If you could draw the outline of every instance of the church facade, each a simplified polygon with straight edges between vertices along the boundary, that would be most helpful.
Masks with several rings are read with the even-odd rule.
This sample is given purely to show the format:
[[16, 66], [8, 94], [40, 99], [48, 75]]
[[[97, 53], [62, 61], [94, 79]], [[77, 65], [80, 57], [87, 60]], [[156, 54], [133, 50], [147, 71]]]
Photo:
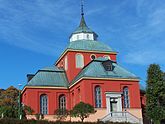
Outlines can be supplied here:
[[[31, 107], [35, 111], [34, 114], [38, 113], [42, 114], [49, 119], [53, 119], [54, 112], [57, 108], [70, 110], [77, 104], [82, 101], [90, 104], [95, 107], [96, 113], [90, 115], [85, 121], [95, 121], [99, 120], [104, 121], [126, 121], [134, 123], [142, 123], [142, 111], [141, 104], [140, 89], [139, 78], [135, 75], [119, 65], [116, 58], [117, 54], [112, 48], [104, 44], [98, 40], [98, 35], [88, 27], [86, 23], [84, 18], [84, 14], [82, 12], [80, 24], [76, 30], [71, 34], [69, 44], [54, 65], [39, 70], [34, 74], [27, 74], [28, 82], [24, 87], [22, 91], [22, 103]], [[76, 118], [71, 118], [71, 121], [79, 120]]]

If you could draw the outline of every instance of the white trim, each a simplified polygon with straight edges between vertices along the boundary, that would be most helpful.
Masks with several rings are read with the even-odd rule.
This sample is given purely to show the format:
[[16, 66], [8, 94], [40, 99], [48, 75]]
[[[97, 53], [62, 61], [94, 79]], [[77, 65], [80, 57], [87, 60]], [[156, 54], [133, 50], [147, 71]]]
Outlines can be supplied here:
[[122, 92], [105, 92], [106, 96], [106, 101], [107, 113], [110, 113], [111, 111], [111, 98], [115, 98], [117, 103], [117, 112], [121, 112], [122, 110], [122, 103], [121, 96]]
[[67, 69], [68, 71], [68, 57], [66, 55], [65, 58], [64, 62], [65, 66], [64, 65], [66, 71]]
[[94, 55], [96, 60], [96, 55], [95, 54], [91, 54], [90, 57], [91, 60], [95, 60], [91, 58], [93, 57], [92, 56]]
[[116, 55], [119, 53], [117, 52], [113, 52], [115, 51], [110, 52], [106, 51], [96, 51], [92, 50], [94, 51], [90, 50], [80, 50], [70, 49], [66, 49], [57, 60], [55, 63], [56, 66], [66, 53], [71, 51], [72, 52], [79, 52], [92, 53], [97, 53], [95, 52], [99, 53], [110, 54]]

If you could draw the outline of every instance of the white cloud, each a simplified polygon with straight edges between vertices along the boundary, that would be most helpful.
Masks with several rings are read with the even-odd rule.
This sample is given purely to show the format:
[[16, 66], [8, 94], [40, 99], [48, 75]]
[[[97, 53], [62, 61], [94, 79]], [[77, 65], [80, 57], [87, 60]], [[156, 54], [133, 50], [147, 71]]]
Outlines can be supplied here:
[[[165, 45], [164, 37], [165, 29], [165, 16], [164, 18], [165, 12], [165, 6], [163, 5], [159, 5], [161, 6], [152, 7], [152, 11], [146, 13], [147, 16], [143, 17], [141, 22], [138, 23], [134, 26], [130, 26], [128, 31], [126, 34], [127, 42], [126, 42], [128, 47], [129, 45], [129, 50], [127, 50], [128, 54], [124, 56], [123, 61], [134, 64], [146, 65], [152, 63], [164, 63], [165, 59], [164, 55], [165, 55], [164, 47]], [[139, 12], [140, 12], [140, 7], [138, 8]], [[141, 1], [145, 2], [143, 0]], [[148, 5], [150, 4], [145, 4]]]
[[[12, 1], [13, 2], [7, 0], [3, 1], [0, 1], [0, 34], [1, 38], [0, 42], [5, 42], [11, 45], [12, 45], [33, 51], [49, 55], [55, 55], [55, 52], [60, 51], [62, 50], [65, 43], [63, 42], [59, 42], [53, 40], [59, 40], [58, 38], [63, 37], [57, 34], [59, 34], [58, 30], [62, 30], [64, 24], [69, 21], [70, 21], [74, 20], [69, 16], [75, 13], [70, 13], [74, 10], [73, 9], [69, 4], [70, 4], [69, 0], [46, 1], [42, 0], [38, 0], [34, 2], [27, 1], [23, 1], [21, 0], [16, 2]], [[45, 36], [51, 33], [57, 36], [53, 38], [55, 39], [49, 39], [51, 38]], [[44, 37], [43, 33], [46, 33]], [[64, 29], [67, 30], [68, 28]], [[51, 37], [53, 37], [52, 34]]]
[[131, 52], [124, 56], [126, 57], [122, 58], [125, 59], [122, 61], [124, 61], [131, 64], [147, 65], [151, 64], [152, 63], [160, 63], [164, 61], [165, 61], [165, 57], [162, 57], [165, 55], [164, 51], [159, 50], [158, 52], [154, 50], [150, 50], [144, 51], [146, 50], [140, 50], [142, 51], [137, 51]]

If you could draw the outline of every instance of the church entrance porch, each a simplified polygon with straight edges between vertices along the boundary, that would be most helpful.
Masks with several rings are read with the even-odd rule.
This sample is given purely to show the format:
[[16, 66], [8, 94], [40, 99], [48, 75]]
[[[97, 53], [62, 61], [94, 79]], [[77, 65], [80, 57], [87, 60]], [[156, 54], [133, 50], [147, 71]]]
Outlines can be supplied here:
[[106, 100], [107, 114], [111, 112], [121, 112], [122, 110], [122, 105], [121, 94], [123, 93], [119, 92], [106, 92]]
[[105, 93], [106, 95], [106, 102], [107, 114], [101, 119], [100, 120], [104, 122], [108, 121], [115, 122], [128, 122], [133, 123], [142, 124], [142, 120], [141, 119], [134, 116], [134, 115], [127, 111], [122, 111], [122, 92], [107, 92]]

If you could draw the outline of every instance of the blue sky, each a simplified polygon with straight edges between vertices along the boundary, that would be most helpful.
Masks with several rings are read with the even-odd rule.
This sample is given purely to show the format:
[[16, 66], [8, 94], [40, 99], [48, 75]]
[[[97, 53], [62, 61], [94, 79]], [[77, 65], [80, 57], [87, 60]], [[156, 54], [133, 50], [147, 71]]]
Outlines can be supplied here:
[[[63, 51], [69, 42], [69, 36], [79, 24], [80, 18], [80, 0], [4, 0], [0, 0], [0, 73], [0, 88], [6, 88], [11, 85], [18, 87], [19, 82], [24, 85], [26, 84], [26, 74], [30, 73], [34, 73], [39, 69], [54, 64], [54, 63]], [[85, 0], [85, 18], [88, 26], [96, 32], [99, 36], [99, 41], [100, 41], [110, 46], [119, 53], [118, 56], [118, 63], [141, 78], [141, 83], [145, 85], [147, 67], [152, 63], [160, 64], [161, 69], [165, 71], [165, 5], [163, 0], [90, 0]]]

